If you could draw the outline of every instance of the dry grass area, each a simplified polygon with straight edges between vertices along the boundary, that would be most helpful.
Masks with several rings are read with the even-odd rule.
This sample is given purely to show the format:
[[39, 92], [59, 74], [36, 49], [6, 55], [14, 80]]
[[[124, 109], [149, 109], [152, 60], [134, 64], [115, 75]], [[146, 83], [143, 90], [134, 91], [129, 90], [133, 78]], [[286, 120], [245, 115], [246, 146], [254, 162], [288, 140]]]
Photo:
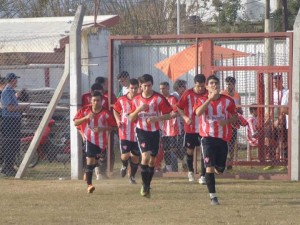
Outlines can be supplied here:
[[273, 225], [300, 224], [300, 182], [274, 181], [259, 181], [247, 180], [217, 179], [217, 190], [220, 202], [220, 206], [211, 206], [209, 200], [206, 186], [188, 183], [187, 179], [179, 178], [155, 178], [151, 190], [152, 195], [150, 199], [139, 196], [140, 185], [130, 185], [127, 179], [116, 178], [103, 181], [95, 181], [96, 191], [92, 194], [87, 194], [85, 190], [86, 186], [83, 181], [59, 180], [50, 181], [2, 179], [0, 183], [0, 205], [1, 211], [0, 224], [29, 224], [33, 225], [64, 224], [128, 224], [222, 224], [268, 224]]

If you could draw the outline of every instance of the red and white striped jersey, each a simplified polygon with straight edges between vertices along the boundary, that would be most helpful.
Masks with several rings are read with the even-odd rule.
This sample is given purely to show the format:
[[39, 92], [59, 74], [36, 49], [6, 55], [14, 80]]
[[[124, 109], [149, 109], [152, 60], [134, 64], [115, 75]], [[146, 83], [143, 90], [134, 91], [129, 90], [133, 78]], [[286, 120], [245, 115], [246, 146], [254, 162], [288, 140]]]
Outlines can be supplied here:
[[[228, 124], [224, 126], [219, 125], [219, 120], [225, 120], [229, 119], [232, 115], [236, 114], [236, 107], [233, 99], [225, 95], [221, 94], [219, 100], [211, 101], [206, 110], [199, 118], [199, 128], [200, 128], [199, 132], [200, 136], [205, 137], [214, 137], [223, 139], [225, 141], [229, 141], [232, 136], [232, 125]], [[198, 99], [198, 100], [194, 108], [195, 111], [199, 107], [206, 101], [208, 97], [202, 97]]]
[[138, 113], [137, 123], [137, 127], [145, 131], [155, 131], [160, 130], [160, 123], [158, 122], [151, 123], [147, 123], [147, 119], [151, 117], [161, 116], [161, 115], [170, 113], [172, 110], [172, 108], [164, 96], [156, 92], [153, 92], [152, 96], [148, 98], [145, 98], [140, 94], [134, 97], [132, 101], [132, 112], [133, 112], [139, 107], [144, 104], [147, 104], [149, 107], [149, 109]]
[[179, 108], [184, 111], [184, 114], [190, 118], [191, 118], [192, 122], [190, 125], [184, 123], [184, 129], [186, 133], [198, 133], [199, 131], [199, 117], [195, 115], [194, 110], [193, 112], [193, 107], [196, 103], [198, 98], [209, 95], [208, 94], [207, 90], [206, 92], [202, 94], [198, 94], [194, 92], [193, 88], [189, 89], [184, 92], [177, 105], [178, 107]]
[[[107, 147], [108, 141], [109, 131], [105, 131], [95, 132], [92, 130], [97, 127], [103, 128], [104, 127], [112, 127], [112, 126], [116, 127], [117, 125], [113, 116], [112, 113], [105, 108], [102, 108], [102, 110], [94, 115], [94, 118], [78, 126], [85, 139], [101, 148], [101, 149], [105, 149]], [[91, 104], [80, 109], [75, 116], [74, 119], [79, 119], [84, 117], [93, 112], [92, 111]]]
[[131, 122], [128, 117], [128, 114], [132, 111], [131, 108], [132, 100], [127, 97], [127, 95], [122, 95], [124, 96], [119, 97], [113, 107], [113, 108], [116, 112], [120, 114], [121, 120], [121, 127], [119, 127], [119, 139], [122, 140], [127, 140], [136, 142], [136, 138], [135, 133], [136, 122]]
[[[180, 119], [176, 117], [169, 120], [166, 120], [162, 122], [162, 136], [176, 136], [180, 134], [180, 121], [177, 119]], [[166, 97], [167, 100], [171, 106], [176, 107], [175, 105], [176, 105], [178, 101], [176, 97], [172, 95]]]
[[[82, 95], [82, 107], [85, 106], [90, 105], [91, 103], [91, 99], [92, 97], [91, 92], [89, 92]], [[108, 109], [108, 100], [106, 96], [102, 96], [102, 106]]]
[[257, 129], [257, 122], [258, 124], [257, 118], [252, 115], [251, 114], [247, 120], [248, 124], [246, 129], [247, 139], [247, 140], [251, 147], [252, 146], [258, 146]]

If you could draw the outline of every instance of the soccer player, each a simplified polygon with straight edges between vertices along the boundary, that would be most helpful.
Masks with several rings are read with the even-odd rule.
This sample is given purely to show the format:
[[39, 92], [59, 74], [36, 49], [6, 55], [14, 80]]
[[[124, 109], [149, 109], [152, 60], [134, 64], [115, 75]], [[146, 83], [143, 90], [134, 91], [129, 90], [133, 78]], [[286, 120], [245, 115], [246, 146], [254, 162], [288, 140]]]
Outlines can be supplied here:
[[[173, 172], [173, 171], [177, 172], [178, 170], [178, 163], [176, 154], [178, 146], [177, 147], [177, 142], [179, 135], [180, 130], [179, 129], [179, 122], [177, 118], [176, 117], [174, 118], [169, 120], [165, 120], [162, 125], [162, 147], [164, 154], [164, 158], [167, 172]], [[176, 97], [170, 94], [169, 87], [169, 83], [167, 82], [161, 82], [160, 85], [160, 92], [168, 101], [170, 105], [176, 107], [175, 104], [176, 105], [178, 101]]]
[[140, 158], [140, 152], [135, 135], [135, 131], [136, 123], [132, 122], [128, 119], [128, 115], [131, 111], [131, 104], [133, 97], [138, 94], [139, 85], [138, 80], [133, 78], [129, 80], [129, 84], [128, 93], [118, 98], [116, 103], [114, 104], [113, 111], [117, 124], [119, 132], [120, 148], [121, 155], [122, 167], [120, 171], [121, 177], [125, 177], [127, 170], [129, 158], [130, 160], [130, 169], [131, 167], [129, 179], [131, 184], [136, 184], [135, 177], [137, 171]]
[[[203, 74], [197, 74], [194, 78], [194, 87], [185, 91], [177, 104], [178, 112], [182, 117], [184, 121], [184, 131], [185, 129], [184, 145], [187, 149], [186, 156], [187, 156], [188, 174], [188, 178], [190, 182], [194, 182], [195, 178], [194, 177], [194, 168], [193, 164], [194, 156], [194, 151], [195, 147], [200, 147], [199, 126], [199, 122], [198, 119], [200, 118], [196, 116], [193, 111], [193, 107], [197, 100], [199, 98], [203, 96], [207, 96], [207, 91], [205, 87], [205, 83], [206, 79]], [[201, 184], [206, 184], [205, 177], [205, 170], [203, 161], [203, 157], [201, 155], [201, 172], [199, 182]]]
[[210, 75], [207, 79], [206, 89], [208, 90], [208, 96], [200, 97], [194, 107], [194, 110], [199, 119], [200, 136], [202, 136], [202, 148], [206, 171], [206, 181], [212, 205], [217, 205], [219, 204], [215, 188], [215, 173], [219, 174], [224, 172], [226, 166], [226, 162], [228, 151], [228, 146], [227, 142], [231, 139], [232, 131], [231, 123], [236, 122], [237, 120], [236, 106], [232, 98], [226, 95], [220, 94], [220, 86], [219, 79], [214, 75]]
[[117, 77], [118, 80], [120, 85], [121, 85], [121, 89], [118, 95], [118, 97], [120, 97], [127, 94], [129, 91], [130, 80], [130, 76], [128, 72], [126, 71], [122, 71]]
[[142, 154], [141, 167], [141, 175], [143, 183], [141, 190], [141, 195], [146, 197], [150, 197], [150, 186], [152, 178], [154, 174], [154, 169], [155, 159], [158, 152], [160, 135], [159, 131], [160, 129], [160, 125], [159, 121], [170, 119], [171, 117], [172, 108], [166, 99], [160, 94], [152, 90], [153, 84], [153, 77], [148, 74], [144, 74], [140, 79], [142, 93], [134, 97], [132, 101], [132, 111], [129, 115], [129, 119], [133, 121], [137, 120], [136, 131], [137, 138], [140, 150]]
[[[236, 80], [234, 77], [230, 76], [227, 76], [225, 80], [225, 86], [226, 86], [225, 90], [221, 91], [220, 93], [228, 96], [232, 98], [237, 106], [241, 104], [241, 98], [239, 94], [235, 89]], [[232, 169], [232, 165], [234, 158], [235, 152], [236, 154], [236, 159], [237, 157], [237, 128], [235, 127], [233, 127], [232, 132], [232, 137], [228, 144], [229, 151], [229, 155], [227, 169], [230, 170]], [[243, 114], [242, 108], [238, 107], [237, 110], [238, 113]]]
[[108, 144], [109, 133], [116, 128], [117, 125], [112, 114], [106, 108], [102, 107], [102, 96], [100, 92], [96, 91], [92, 93], [91, 105], [85, 106], [80, 109], [77, 113], [74, 118], [74, 125], [78, 127], [83, 135], [86, 142], [86, 164], [87, 162], [86, 171], [87, 192], [92, 194], [95, 188], [92, 184], [92, 178], [93, 170], [98, 164], [98, 158], [100, 161], [104, 161], [106, 157], [106, 152], [105, 150]]

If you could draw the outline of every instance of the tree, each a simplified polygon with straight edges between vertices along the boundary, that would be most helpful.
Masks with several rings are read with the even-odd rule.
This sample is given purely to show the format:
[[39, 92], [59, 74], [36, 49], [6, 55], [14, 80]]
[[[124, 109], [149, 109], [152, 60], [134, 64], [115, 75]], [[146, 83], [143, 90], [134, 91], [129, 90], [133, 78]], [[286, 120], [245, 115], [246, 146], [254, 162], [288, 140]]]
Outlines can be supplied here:
[[289, 30], [293, 30], [293, 27], [295, 19], [298, 13], [298, 11], [300, 7], [300, 0], [291, 0], [287, 1], [285, 0], [281, 0], [282, 6], [271, 14], [271, 15], [274, 19], [274, 30], [278, 32], [283, 31]]

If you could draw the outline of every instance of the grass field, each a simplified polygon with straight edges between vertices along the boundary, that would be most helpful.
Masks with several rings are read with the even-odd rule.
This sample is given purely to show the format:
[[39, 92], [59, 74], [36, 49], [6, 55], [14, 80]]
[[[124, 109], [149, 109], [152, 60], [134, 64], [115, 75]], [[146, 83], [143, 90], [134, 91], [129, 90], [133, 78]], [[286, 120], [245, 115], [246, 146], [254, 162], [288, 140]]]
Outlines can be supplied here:
[[150, 199], [140, 196], [140, 181], [138, 177], [139, 184], [131, 185], [126, 178], [114, 178], [107, 180], [94, 182], [96, 189], [93, 194], [86, 194], [86, 185], [83, 181], [61, 180], [54, 180], [50, 181], [2, 179], [0, 183], [0, 205], [1, 211], [0, 224], [29, 224], [33, 225], [64, 224], [153, 224], [269, 224], [300, 224], [300, 182], [239, 180], [217, 178], [217, 190], [220, 202], [220, 206], [211, 206], [206, 187], [196, 183], [192, 184], [183, 178], [154, 178], [152, 186]]

